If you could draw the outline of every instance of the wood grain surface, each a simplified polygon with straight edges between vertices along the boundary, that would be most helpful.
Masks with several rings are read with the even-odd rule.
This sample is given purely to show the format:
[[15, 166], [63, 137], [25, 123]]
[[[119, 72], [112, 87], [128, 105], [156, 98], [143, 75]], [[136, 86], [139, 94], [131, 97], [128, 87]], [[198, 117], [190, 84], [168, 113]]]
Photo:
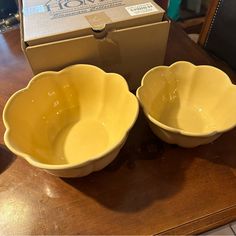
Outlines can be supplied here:
[[[230, 131], [211, 144], [192, 149], [185, 149], [172, 145], [165, 144], [152, 134], [141, 111], [139, 117], [132, 130], [126, 144], [121, 151], [116, 160], [103, 170], [83, 178], [67, 179], [57, 178], [31, 166], [25, 161], [9, 152], [4, 145], [3, 141], [4, 127], [1, 119], [0, 122], [0, 234], [114, 234], [196, 234], [236, 219], [236, 129]], [[30, 69], [20, 48], [19, 30], [15, 30], [0, 36], [0, 113], [10, 95], [27, 84], [32, 76]], [[228, 73], [233, 81], [236, 82], [236, 74], [227, 65], [209, 56], [199, 47], [192, 42], [182, 30], [175, 25], [172, 25], [167, 50], [166, 61], [167, 65], [179, 60], [187, 60], [197, 64], [207, 64], [216, 65]]]

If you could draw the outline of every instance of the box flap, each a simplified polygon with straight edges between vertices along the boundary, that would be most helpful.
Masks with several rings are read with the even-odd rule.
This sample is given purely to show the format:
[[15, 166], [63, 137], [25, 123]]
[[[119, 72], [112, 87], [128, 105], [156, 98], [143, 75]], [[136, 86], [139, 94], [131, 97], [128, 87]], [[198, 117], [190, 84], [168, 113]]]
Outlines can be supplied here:
[[60, 40], [89, 35], [96, 31], [107, 30], [107, 31], [119, 29], [161, 21], [165, 11], [152, 0], [33, 0], [22, 0], [23, 9], [22, 10], [23, 17], [24, 41], [29, 45], [36, 45]]

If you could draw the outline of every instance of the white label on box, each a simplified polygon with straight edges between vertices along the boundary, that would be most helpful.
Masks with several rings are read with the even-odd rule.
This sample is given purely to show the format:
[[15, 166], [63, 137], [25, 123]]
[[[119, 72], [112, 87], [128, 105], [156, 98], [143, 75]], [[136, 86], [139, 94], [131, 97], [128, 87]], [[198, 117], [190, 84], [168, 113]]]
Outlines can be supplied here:
[[37, 6], [26, 7], [28, 8], [23, 8], [23, 14], [26, 16], [32, 15], [38, 13], [43, 13], [47, 11], [45, 6], [43, 5], [35, 5]]
[[159, 10], [150, 2], [145, 3], [136, 5], [134, 5], [126, 7], [125, 8], [131, 16], [133, 16], [149, 13], [153, 12], [157, 12]]

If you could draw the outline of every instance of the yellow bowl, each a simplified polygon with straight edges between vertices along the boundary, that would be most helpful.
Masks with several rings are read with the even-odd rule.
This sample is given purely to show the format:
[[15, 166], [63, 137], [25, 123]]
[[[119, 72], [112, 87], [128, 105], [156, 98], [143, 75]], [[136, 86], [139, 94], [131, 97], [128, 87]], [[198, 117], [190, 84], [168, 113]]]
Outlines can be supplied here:
[[233, 128], [236, 124], [236, 86], [232, 84], [228, 76], [220, 70], [211, 66], [196, 66], [188, 62], [181, 61], [175, 63], [170, 66], [159, 66], [152, 69], [145, 74], [142, 80], [142, 85], [137, 90], [136, 94], [143, 108], [145, 114], [149, 121], [150, 126], [153, 132], [164, 141], [184, 147], [193, 147], [211, 142], [220, 136], [224, 132]]
[[138, 102], [136, 97], [128, 91], [128, 86], [124, 78], [117, 74], [111, 73], [106, 73], [102, 70], [94, 66], [88, 65], [75, 65], [58, 72], [44, 72], [34, 77], [27, 87], [17, 92], [10, 98], [5, 107], [3, 114], [3, 118], [6, 129], [4, 139], [7, 146], [12, 152], [24, 158], [32, 165], [43, 169], [55, 175], [65, 177], [71, 177], [84, 176], [94, 171], [98, 171], [106, 166], [115, 158], [125, 141], [128, 133], [137, 118], [138, 110]]

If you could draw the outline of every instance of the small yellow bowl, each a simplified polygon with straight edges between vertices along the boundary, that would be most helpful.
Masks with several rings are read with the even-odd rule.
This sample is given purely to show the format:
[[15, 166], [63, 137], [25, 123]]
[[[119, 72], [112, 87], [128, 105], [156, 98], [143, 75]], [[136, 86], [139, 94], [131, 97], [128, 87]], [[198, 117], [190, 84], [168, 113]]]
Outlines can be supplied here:
[[102, 70], [94, 66], [88, 65], [75, 65], [58, 72], [44, 72], [37, 75], [33, 78], [27, 87], [17, 92], [10, 98], [5, 107], [3, 114], [3, 118], [6, 129], [4, 139], [7, 146], [12, 152], [24, 158], [32, 165], [43, 169], [55, 175], [63, 177], [73, 177], [84, 176], [94, 171], [98, 171], [114, 160], [125, 141], [129, 131], [133, 125], [138, 115], [138, 102], [136, 97], [128, 91], [128, 86], [124, 78], [117, 74], [111, 73], [106, 73]]
[[235, 127], [236, 123], [236, 86], [232, 84], [228, 76], [220, 70], [211, 66], [196, 66], [188, 62], [181, 61], [175, 63], [170, 66], [159, 66], [152, 69], [145, 74], [142, 80], [142, 85], [138, 89], [136, 94], [143, 108], [145, 114], [149, 121], [150, 126], [153, 132], [164, 141], [184, 147], [194, 147], [202, 144], [206, 144], [213, 141], [223, 133]]

